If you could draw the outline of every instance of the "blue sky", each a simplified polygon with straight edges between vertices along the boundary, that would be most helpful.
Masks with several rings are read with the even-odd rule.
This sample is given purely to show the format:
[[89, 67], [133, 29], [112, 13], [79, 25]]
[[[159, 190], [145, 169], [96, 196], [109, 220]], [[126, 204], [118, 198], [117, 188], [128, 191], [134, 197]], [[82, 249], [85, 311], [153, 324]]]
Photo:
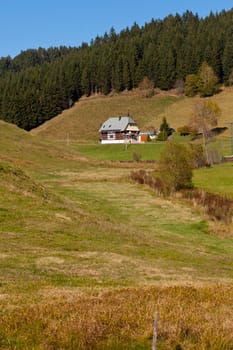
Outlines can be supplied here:
[[150, 22], [152, 18], [161, 19], [168, 15], [177, 13], [181, 14], [187, 10], [198, 13], [200, 17], [206, 17], [212, 10], [214, 13], [233, 8], [233, 0], [9, 0], [1, 0], [0, 25], [0, 58], [9, 55], [13, 57], [20, 53], [21, 50], [25, 50], [31, 48], [58, 46], [62, 45], [69, 46], [80, 46], [84, 41], [88, 43], [98, 35], [102, 36], [105, 32], [109, 32], [110, 28], [113, 26], [117, 33], [128, 26], [130, 28], [135, 21], [139, 26], [143, 26], [146, 22]]

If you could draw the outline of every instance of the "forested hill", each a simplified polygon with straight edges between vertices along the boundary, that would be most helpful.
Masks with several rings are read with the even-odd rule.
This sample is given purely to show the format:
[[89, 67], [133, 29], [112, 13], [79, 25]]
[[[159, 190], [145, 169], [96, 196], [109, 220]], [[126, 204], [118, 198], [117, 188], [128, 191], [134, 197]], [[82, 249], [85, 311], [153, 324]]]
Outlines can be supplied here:
[[185, 82], [187, 76], [191, 74], [197, 74], [203, 61], [213, 68], [219, 82], [226, 85], [232, 82], [233, 56], [233, 10], [212, 14], [203, 19], [188, 11], [182, 15], [169, 16], [162, 20], [153, 20], [140, 28], [137, 24], [123, 30], [118, 35], [112, 27], [109, 33], [95, 39], [89, 44], [84, 44], [77, 48], [69, 48], [65, 47], [24, 51], [14, 59], [7, 57], [0, 59], [0, 118], [6, 121], [14, 123], [28, 131], [58, 114], [63, 110], [70, 107], [83, 95], [89, 95], [94, 92], [99, 92], [106, 94], [113, 90], [120, 91], [134, 89], [146, 76], [153, 82], [154, 86], [163, 89], [169, 89], [179, 82]]

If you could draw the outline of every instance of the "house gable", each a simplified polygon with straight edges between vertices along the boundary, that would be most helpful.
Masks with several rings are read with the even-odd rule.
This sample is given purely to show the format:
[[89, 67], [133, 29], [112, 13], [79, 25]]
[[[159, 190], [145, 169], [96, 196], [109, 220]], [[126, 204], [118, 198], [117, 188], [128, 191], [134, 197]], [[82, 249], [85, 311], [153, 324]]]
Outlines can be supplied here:
[[105, 121], [101, 126], [99, 130], [101, 134], [101, 143], [121, 143], [129, 141], [130, 142], [137, 142], [138, 140], [138, 135], [140, 130], [135, 122], [131, 117], [127, 116], [120, 116], [118, 117], [112, 117]]

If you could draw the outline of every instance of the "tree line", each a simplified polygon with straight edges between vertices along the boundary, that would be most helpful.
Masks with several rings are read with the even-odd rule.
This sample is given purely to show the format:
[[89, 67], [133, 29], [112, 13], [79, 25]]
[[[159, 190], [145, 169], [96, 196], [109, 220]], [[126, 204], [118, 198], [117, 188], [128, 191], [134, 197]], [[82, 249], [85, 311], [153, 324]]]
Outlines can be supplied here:
[[126, 28], [117, 34], [113, 28], [102, 36], [98, 36], [88, 44], [84, 43], [78, 48], [64, 47], [23, 51], [13, 59], [9, 57], [1, 57], [0, 62], [0, 118], [6, 121], [14, 123], [27, 130], [34, 128], [68, 108], [83, 95], [89, 95], [93, 93], [100, 93], [107, 94], [114, 90], [120, 92], [126, 89], [130, 90], [139, 86], [146, 76], [153, 83], [154, 87], [167, 90], [187, 80], [187, 92], [191, 86], [191, 94], [196, 88], [195, 76], [200, 75], [200, 70], [204, 62], [213, 71], [215, 83], [228, 85], [233, 83], [233, 9], [201, 18], [196, 14], [188, 11], [183, 14], [170, 15], [162, 20], [153, 19], [140, 28], [136, 23], [130, 28]]

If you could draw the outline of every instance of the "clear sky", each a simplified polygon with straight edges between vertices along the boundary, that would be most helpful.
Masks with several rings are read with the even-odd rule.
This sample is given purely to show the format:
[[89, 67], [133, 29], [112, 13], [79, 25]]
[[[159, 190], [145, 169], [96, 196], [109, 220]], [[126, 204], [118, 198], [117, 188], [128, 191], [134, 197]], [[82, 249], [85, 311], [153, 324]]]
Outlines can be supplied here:
[[182, 14], [187, 10], [197, 13], [201, 17], [207, 16], [211, 11], [215, 13], [233, 8], [233, 0], [8, 0], [0, 0], [1, 7], [0, 14], [0, 57], [10, 56], [14, 57], [22, 51], [31, 48], [58, 46], [62, 45], [67, 46], [79, 46], [84, 42], [90, 43], [91, 39], [95, 39], [97, 35], [102, 36], [113, 27], [117, 33], [128, 26], [130, 28], [136, 22], [139, 26], [143, 26], [146, 22], [150, 22], [152, 18], [161, 19], [170, 14]]

